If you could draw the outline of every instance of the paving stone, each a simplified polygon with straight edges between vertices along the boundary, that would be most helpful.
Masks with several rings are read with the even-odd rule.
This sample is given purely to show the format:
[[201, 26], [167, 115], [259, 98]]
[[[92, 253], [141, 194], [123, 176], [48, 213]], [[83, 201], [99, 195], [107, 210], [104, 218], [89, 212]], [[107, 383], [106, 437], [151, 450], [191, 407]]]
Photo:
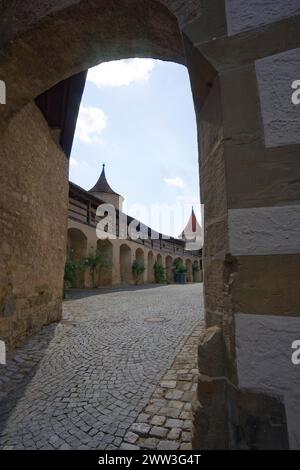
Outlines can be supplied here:
[[168, 432], [168, 429], [161, 427], [157, 426], [153, 426], [150, 431], [149, 434], [151, 436], [159, 438], [165, 438]]
[[175, 450], [179, 449], [180, 445], [180, 443], [176, 441], [167, 440], [163, 440], [158, 443], [157, 448], [159, 450]]
[[139, 450], [140, 448], [140, 447], [127, 443], [125, 443], [125, 442], [121, 444], [120, 449], [121, 450]]
[[192, 420], [185, 420], [183, 425], [183, 429], [186, 430], [190, 430], [188, 431], [192, 430], [192, 424], [193, 426]]
[[167, 438], [171, 440], [175, 440], [178, 441], [180, 439], [181, 433], [182, 432], [181, 429], [174, 428], [172, 429], [171, 429], [167, 435]]
[[161, 387], [164, 388], [172, 389], [176, 388], [176, 381], [170, 380], [164, 380], [166, 381], [162, 381], [160, 384]]
[[177, 390], [172, 390], [167, 392], [166, 394], [166, 398], [172, 400], [179, 400], [183, 396], [183, 392], [180, 390], [175, 389]]
[[183, 408], [184, 404], [181, 402], [177, 400], [170, 400], [168, 404], [169, 407], [174, 408], [181, 411]]
[[65, 443], [60, 446], [60, 450], [70, 450], [73, 448], [68, 444]]
[[132, 444], [135, 444], [138, 439], [139, 436], [133, 432], [129, 432], [125, 434], [124, 441]]
[[182, 411], [175, 408], [167, 408], [165, 414], [168, 418], [175, 418], [173, 419], [179, 418], [179, 416], [181, 412]]
[[148, 414], [157, 414], [159, 412], [160, 408], [159, 406], [153, 405], [149, 405], [145, 408], [145, 412]]
[[173, 419], [167, 419], [165, 426], [169, 428], [178, 428], [182, 429], [184, 424], [184, 422], [183, 420]]
[[151, 449], [156, 449], [159, 442], [160, 442], [157, 438], [149, 437], [147, 438], [146, 438], [139, 440], [139, 444], [142, 448]]
[[165, 424], [166, 418], [165, 416], [160, 416], [154, 415], [156, 416], [153, 416], [150, 422], [151, 425], [156, 426], [163, 426], [164, 422]]
[[180, 381], [177, 386], [181, 391], [190, 391], [192, 387], [192, 383], [190, 382], [184, 382]]
[[193, 375], [191, 374], [178, 374], [177, 376], [177, 380], [182, 381], [186, 381], [190, 383], [193, 381]]
[[118, 448], [121, 444], [122, 442], [122, 439], [120, 437], [116, 437], [114, 441], [113, 440], [114, 446], [115, 444]]
[[186, 391], [188, 392], [185, 392], [182, 398], [182, 401], [186, 402], [191, 403], [194, 395], [194, 392], [190, 391]]
[[183, 431], [182, 433], [181, 440], [184, 442], [191, 442], [191, 432], [189, 432]]
[[132, 423], [131, 429], [132, 431], [140, 436], [147, 436], [149, 433], [150, 429], [150, 425], [143, 423], [134, 423], [133, 425]]
[[180, 450], [192, 450], [192, 444], [190, 443], [184, 442], [186, 443], [182, 443], [180, 446]]
[[142, 413], [137, 417], [137, 422], [148, 423], [151, 417], [151, 415], [150, 414]]
[[180, 414], [179, 418], [183, 420], [190, 420], [191, 418], [191, 412], [189, 411], [184, 411]]

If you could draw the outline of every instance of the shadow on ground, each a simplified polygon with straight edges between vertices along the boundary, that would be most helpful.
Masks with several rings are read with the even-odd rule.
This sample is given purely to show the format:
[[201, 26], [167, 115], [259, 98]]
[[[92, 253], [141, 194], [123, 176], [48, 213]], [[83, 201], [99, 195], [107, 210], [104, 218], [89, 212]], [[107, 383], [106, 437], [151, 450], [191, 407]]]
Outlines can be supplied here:
[[41, 331], [25, 342], [24, 346], [18, 347], [7, 361], [6, 366], [0, 366], [0, 438], [5, 430], [7, 421], [16, 408], [20, 399], [25, 395], [27, 387], [30, 385], [35, 376], [40, 364], [46, 353], [50, 343], [54, 337], [58, 323], [54, 323], [43, 328]]
[[138, 291], [155, 288], [162, 287], [167, 287], [167, 284], [150, 284], [146, 285], [140, 285], [136, 286], [130, 285], [126, 286], [108, 287], [103, 287], [92, 289], [69, 289], [65, 291], [65, 296], [64, 300], [66, 301], [71, 300], [75, 300], [88, 297], [117, 292]]

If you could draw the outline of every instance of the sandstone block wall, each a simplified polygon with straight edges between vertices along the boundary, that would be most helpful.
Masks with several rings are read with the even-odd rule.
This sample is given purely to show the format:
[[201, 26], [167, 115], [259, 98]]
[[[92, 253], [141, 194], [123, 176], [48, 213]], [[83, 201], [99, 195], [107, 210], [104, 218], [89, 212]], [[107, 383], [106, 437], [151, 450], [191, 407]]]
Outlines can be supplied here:
[[[194, 445], [207, 448], [223, 447], [258, 448], [300, 448], [299, 427], [300, 411], [295, 396], [298, 392], [297, 367], [291, 363], [291, 347], [293, 340], [300, 338], [299, 241], [300, 160], [299, 153], [300, 108], [292, 104], [292, 82], [298, 79], [300, 60], [299, 44], [300, 2], [292, 0], [288, 2], [227, 0], [219, 2], [225, 8], [219, 8], [218, 21], [211, 21], [208, 10], [185, 26], [184, 31], [196, 47], [217, 71], [218, 78], [214, 80], [210, 93], [199, 113], [201, 136], [201, 169], [202, 201], [205, 206], [205, 235], [204, 268], [206, 317], [208, 326], [220, 326], [218, 335], [208, 335], [199, 347], [199, 363], [200, 375], [195, 410]], [[204, 351], [215, 349], [217, 342], [223, 358], [223, 366], [217, 372]], [[284, 380], [283, 388], [282, 379], [271, 374], [275, 369]], [[202, 29], [206, 18], [210, 27]], [[281, 346], [275, 349], [276, 337]], [[207, 166], [211, 155], [215, 156]]]
[[37, 107], [33, 103], [29, 103], [6, 126], [2, 125], [0, 129], [1, 136], [0, 159], [1, 163], [0, 180], [1, 193], [0, 206], [0, 244], [1, 248], [0, 267], [0, 338], [5, 341], [9, 351], [44, 325], [60, 319], [67, 226], [68, 183], [67, 179], [68, 163], [66, 157], [52, 139], [48, 126]]

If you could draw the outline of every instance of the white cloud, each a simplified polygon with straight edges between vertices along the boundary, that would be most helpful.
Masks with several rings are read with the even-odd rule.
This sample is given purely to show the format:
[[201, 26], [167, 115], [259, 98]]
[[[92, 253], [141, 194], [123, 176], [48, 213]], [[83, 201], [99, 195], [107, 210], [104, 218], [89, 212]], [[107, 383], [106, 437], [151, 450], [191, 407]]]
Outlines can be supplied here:
[[135, 58], [133, 59], [129, 59], [106, 62], [90, 69], [88, 73], [87, 80], [93, 83], [99, 88], [107, 86], [112, 87], [127, 86], [132, 83], [136, 82], [140, 83], [148, 81], [155, 66], [155, 62], [151, 59], [143, 59]]
[[185, 186], [185, 184], [181, 177], [176, 177], [174, 178], [164, 178], [164, 180], [167, 185], [167, 186], [180, 188], [184, 188]]
[[76, 131], [75, 137], [82, 141], [82, 142], [89, 143], [100, 140], [100, 135], [107, 125], [107, 117], [103, 110], [99, 108], [90, 106], [84, 107], [86, 106], [81, 105], [77, 122]]

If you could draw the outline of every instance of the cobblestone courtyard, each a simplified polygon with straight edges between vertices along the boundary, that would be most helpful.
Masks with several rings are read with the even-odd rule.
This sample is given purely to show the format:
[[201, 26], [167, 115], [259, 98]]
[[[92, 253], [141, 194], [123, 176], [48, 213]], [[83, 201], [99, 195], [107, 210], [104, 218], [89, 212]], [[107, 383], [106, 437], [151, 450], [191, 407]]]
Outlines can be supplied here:
[[203, 314], [202, 297], [202, 284], [131, 288], [118, 291], [109, 291], [65, 301], [63, 320], [59, 323], [45, 328], [18, 351], [5, 367], [1, 366], [0, 385], [0, 448], [11, 449], [108, 449], [127, 448], [131, 445], [143, 447], [188, 448], [190, 437], [190, 399], [195, 386], [196, 368], [196, 340], [202, 327]]

